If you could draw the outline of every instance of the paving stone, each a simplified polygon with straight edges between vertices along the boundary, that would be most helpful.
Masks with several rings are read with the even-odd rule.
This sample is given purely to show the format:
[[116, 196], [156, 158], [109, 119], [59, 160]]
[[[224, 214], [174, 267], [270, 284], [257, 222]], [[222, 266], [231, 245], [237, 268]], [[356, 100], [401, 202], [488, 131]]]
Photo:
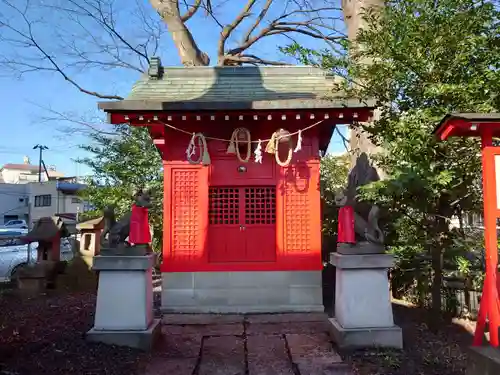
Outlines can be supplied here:
[[324, 313], [286, 313], [284, 314], [251, 314], [246, 316], [246, 320], [250, 323], [280, 323], [303, 322], [317, 322], [328, 321], [328, 316]]
[[248, 365], [249, 375], [294, 375], [293, 368], [286, 349], [285, 342], [282, 336], [278, 336], [257, 335], [247, 337]]
[[184, 374], [188, 375], [192, 374], [196, 366], [197, 362], [197, 358], [185, 359], [174, 359], [158, 358], [154, 358], [150, 360], [145, 369], [142, 373], [142, 375], [153, 375], [176, 374]]
[[198, 370], [198, 375], [245, 375], [245, 364], [244, 343], [242, 338], [231, 336], [226, 336], [224, 337], [212, 337], [204, 338], [203, 343], [203, 347], [199, 371]]
[[336, 363], [324, 364], [326, 363], [317, 363], [309, 361], [302, 361], [297, 364], [298, 369], [301, 375], [355, 375], [354, 372], [350, 366], [346, 364]]
[[218, 324], [214, 325], [184, 325], [186, 326], [178, 325], [163, 325], [162, 329], [162, 333], [166, 335], [190, 335], [211, 336], [215, 336], [242, 335], [244, 331], [243, 324]]
[[200, 350], [202, 341], [202, 335], [162, 335], [160, 344], [158, 342], [158, 348], [155, 353], [158, 357], [169, 358], [198, 358], [200, 354]]
[[330, 364], [337, 364], [342, 363], [341, 357], [333, 349], [328, 335], [324, 333], [318, 334], [287, 334], [285, 335], [292, 359], [295, 364], [308, 364], [311, 366], [326, 366]]
[[243, 323], [244, 315], [238, 315], [232, 314], [228, 315], [224, 314], [164, 314], [162, 318], [162, 324], [177, 325], [201, 325], [222, 324], [226, 324]]
[[300, 334], [327, 333], [329, 328], [327, 321], [322, 322], [299, 322], [291, 323], [260, 323], [248, 324], [247, 329], [247, 335], [266, 334], [276, 335], [279, 334], [291, 334], [295, 333]]

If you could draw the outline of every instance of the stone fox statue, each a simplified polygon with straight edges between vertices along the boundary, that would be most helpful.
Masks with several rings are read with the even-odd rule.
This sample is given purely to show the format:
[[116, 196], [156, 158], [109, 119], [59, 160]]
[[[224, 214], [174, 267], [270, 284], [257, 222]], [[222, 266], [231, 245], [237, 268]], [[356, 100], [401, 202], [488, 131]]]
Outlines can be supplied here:
[[[100, 238], [101, 246], [107, 248], [111, 249], [129, 245], [126, 240], [130, 233], [131, 211], [127, 212], [119, 221], [116, 221], [114, 208], [110, 206], [103, 210], [104, 221], [104, 227]], [[134, 204], [139, 207], [152, 208], [150, 192], [146, 190], [139, 190], [134, 193]]]
[[338, 206], [352, 206], [354, 211], [354, 227], [357, 241], [366, 241], [383, 246], [384, 240], [384, 235], [379, 225], [380, 213], [380, 208], [367, 202], [360, 201], [357, 197], [359, 187], [379, 180], [380, 179], [376, 170], [370, 163], [366, 153], [362, 153], [357, 159], [355, 165], [350, 172], [348, 178], [348, 185], [344, 191], [336, 195], [335, 199]]

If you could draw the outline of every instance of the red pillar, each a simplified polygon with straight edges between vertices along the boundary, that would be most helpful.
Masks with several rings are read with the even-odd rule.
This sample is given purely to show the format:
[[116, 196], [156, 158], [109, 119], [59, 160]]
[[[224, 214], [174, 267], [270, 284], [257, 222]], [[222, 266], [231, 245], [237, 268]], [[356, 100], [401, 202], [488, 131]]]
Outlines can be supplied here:
[[477, 324], [473, 344], [475, 346], [481, 346], [483, 338], [487, 318], [489, 321], [490, 344], [495, 347], [499, 347], [499, 339], [498, 332], [500, 325], [500, 318], [499, 299], [497, 287], [498, 248], [496, 227], [497, 219], [497, 204], [495, 158], [493, 151], [491, 132], [482, 135], [483, 196], [484, 212], [484, 223], [486, 275], [484, 283]]

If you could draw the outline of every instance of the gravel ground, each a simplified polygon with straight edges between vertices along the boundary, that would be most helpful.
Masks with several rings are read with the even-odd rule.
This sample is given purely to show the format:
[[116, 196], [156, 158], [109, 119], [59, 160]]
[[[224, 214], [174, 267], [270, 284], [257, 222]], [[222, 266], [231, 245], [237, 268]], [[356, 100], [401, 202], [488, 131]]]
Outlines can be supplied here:
[[429, 331], [426, 324], [426, 311], [401, 304], [394, 304], [394, 315], [396, 323], [403, 328], [404, 342], [404, 351], [378, 350], [359, 351], [352, 353], [343, 353], [347, 362], [353, 365], [356, 374], [363, 375], [464, 375], [467, 363], [467, 349], [472, 342], [473, 323], [461, 320], [457, 320], [443, 325], [442, 329], [438, 334], [434, 334]]
[[95, 302], [95, 293], [59, 293], [55, 292], [29, 299], [15, 295], [7, 291], [0, 291], [0, 374], [4, 375], [83, 374], [87, 375], [108, 374], [132, 374], [138, 371], [138, 365], [145, 354], [133, 350], [85, 342], [84, 334], [92, 325]]

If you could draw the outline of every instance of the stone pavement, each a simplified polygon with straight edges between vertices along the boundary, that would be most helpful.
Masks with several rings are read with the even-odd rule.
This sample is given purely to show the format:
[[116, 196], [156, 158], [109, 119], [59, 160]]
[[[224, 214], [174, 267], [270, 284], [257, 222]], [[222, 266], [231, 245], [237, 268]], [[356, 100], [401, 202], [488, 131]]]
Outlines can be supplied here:
[[307, 314], [217, 315], [176, 314], [164, 315], [162, 319], [162, 338], [146, 367], [144, 375], [174, 374], [199, 375], [353, 375], [351, 370], [334, 350], [328, 334], [328, 322], [326, 314]]

